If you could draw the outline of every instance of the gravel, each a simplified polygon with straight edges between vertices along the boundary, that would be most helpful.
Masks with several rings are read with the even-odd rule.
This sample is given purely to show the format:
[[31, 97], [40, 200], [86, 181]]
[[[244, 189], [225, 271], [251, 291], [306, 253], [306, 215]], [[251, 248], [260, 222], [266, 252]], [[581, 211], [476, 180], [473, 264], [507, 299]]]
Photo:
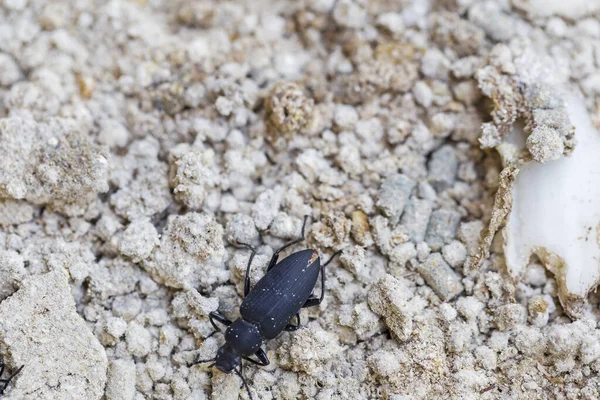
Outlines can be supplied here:
[[[0, 355], [10, 373], [25, 365], [6, 390], [6, 400], [53, 399], [161, 400], [248, 399], [249, 394], [236, 374], [227, 375], [194, 360], [213, 358], [224, 337], [214, 332], [207, 315], [214, 309], [235, 320], [242, 299], [244, 273], [250, 254], [238, 242], [256, 246], [250, 282], [258, 282], [276, 248], [300, 236], [304, 216], [310, 216], [304, 246], [318, 250], [322, 261], [340, 249], [342, 255], [327, 266], [325, 298], [320, 307], [301, 310], [302, 329], [283, 334], [264, 345], [271, 364], [263, 369], [247, 363], [243, 371], [254, 399], [410, 399], [600, 398], [599, 296], [593, 291], [581, 305], [580, 319], [571, 319], [559, 300], [561, 282], [534, 256], [519, 280], [507, 275], [494, 199], [497, 189], [509, 205], [505, 166], [524, 160], [546, 166], [570, 154], [577, 142], [558, 85], [580, 90], [593, 123], [600, 127], [599, 6], [590, 1], [436, 1], [370, 2], [359, 0], [327, 0], [242, 2], [161, 0], [116, 2], [0, 0]], [[519, 152], [508, 139], [516, 123], [527, 133]]]

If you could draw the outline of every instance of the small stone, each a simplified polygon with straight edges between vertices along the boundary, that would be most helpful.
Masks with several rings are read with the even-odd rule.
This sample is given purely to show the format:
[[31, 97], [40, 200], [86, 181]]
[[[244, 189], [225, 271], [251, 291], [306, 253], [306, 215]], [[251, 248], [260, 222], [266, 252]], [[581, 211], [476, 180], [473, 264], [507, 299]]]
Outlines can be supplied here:
[[277, 354], [280, 359], [280, 365], [285, 368], [289, 368], [295, 371], [302, 371], [310, 375], [315, 376], [323, 372], [324, 361], [329, 360], [342, 352], [343, 350], [338, 341], [338, 337], [330, 331], [326, 331], [318, 323], [309, 322], [304, 329], [299, 330], [296, 334], [291, 336], [289, 340], [284, 342], [281, 347], [277, 350]]
[[362, 277], [368, 275], [368, 272], [366, 262], [366, 251], [362, 247], [354, 246], [350, 248], [344, 249], [340, 257], [340, 261], [344, 267], [352, 273], [356, 278]]
[[112, 361], [109, 365], [105, 392], [106, 400], [134, 400], [136, 391], [135, 387], [136, 379], [136, 370], [135, 363], [131, 360], [120, 359]]
[[467, 255], [467, 251], [465, 245], [458, 241], [454, 240], [442, 248], [442, 254], [444, 258], [453, 268], [457, 268], [463, 265], [466, 259]]
[[277, 214], [281, 203], [281, 195], [273, 190], [266, 190], [260, 194], [252, 208], [252, 215], [256, 228], [262, 231], [267, 229]]
[[390, 12], [385, 13], [381, 14], [377, 17], [377, 25], [384, 27], [389, 31], [395, 34], [399, 34], [403, 32], [405, 28], [403, 18], [400, 13]]
[[522, 353], [530, 357], [542, 357], [546, 349], [546, 345], [547, 343], [545, 335], [538, 329], [528, 326], [518, 326], [515, 332], [514, 339], [515, 347]]
[[492, 349], [487, 346], [482, 345], [476, 348], [474, 352], [475, 357], [478, 363], [485, 369], [489, 371], [495, 370], [497, 365], [497, 358], [496, 353]]
[[337, 1], [333, 12], [333, 16], [336, 23], [344, 27], [351, 28], [360, 28], [364, 26], [367, 21], [367, 13], [365, 9], [361, 7], [358, 3], [350, 0], [341, 0]]
[[413, 89], [413, 94], [416, 101], [424, 107], [427, 108], [431, 106], [433, 99], [433, 92], [429, 86], [423, 81], [418, 81], [415, 85]]
[[432, 253], [428, 258], [426, 262], [419, 265], [417, 270], [427, 283], [443, 301], [448, 301], [460, 294], [464, 289], [459, 276], [452, 269], [443, 259], [441, 253]]
[[414, 258], [418, 255], [415, 244], [411, 242], [406, 242], [393, 247], [388, 254], [390, 261], [404, 267], [406, 263], [410, 260]]
[[380, 325], [378, 316], [369, 309], [367, 303], [361, 303], [354, 305], [345, 305], [341, 307], [339, 318], [340, 325], [352, 327], [360, 340], [365, 340], [375, 335], [379, 330]]
[[243, 243], [252, 245], [257, 238], [259, 234], [255, 226], [252, 218], [245, 214], [240, 213], [236, 214], [228, 221], [225, 229], [226, 233], [226, 237], [229, 242], [233, 244]]
[[475, 321], [480, 312], [485, 308], [485, 304], [480, 301], [472, 296], [468, 296], [459, 298], [456, 303], [456, 307], [459, 313], [468, 321]]
[[216, 187], [220, 180], [219, 173], [215, 159], [215, 152], [211, 149], [199, 149], [185, 144], [179, 145], [172, 149], [169, 156], [170, 172], [170, 184], [173, 188], [173, 192], [176, 199], [186, 205], [188, 208], [196, 210], [201, 209], [210, 190]]
[[343, 129], [353, 130], [355, 126], [359, 119], [358, 113], [354, 107], [349, 105], [340, 104], [336, 106], [334, 116], [334, 121], [336, 125]]
[[427, 258], [431, 252], [431, 249], [429, 245], [425, 242], [419, 242], [416, 247], [417, 253], [417, 257], [419, 261], [420, 262], [424, 262]]
[[10, 356], [11, 364], [18, 366], [26, 365], [14, 382], [8, 397], [16, 399], [30, 399], [35, 392], [34, 399], [81, 399], [100, 400], [104, 395], [108, 362], [104, 349], [77, 311], [65, 270], [57, 269], [46, 274], [32, 275], [23, 282], [19, 290], [0, 304], [0, 340]]
[[507, 331], [512, 329], [518, 325], [522, 324], [525, 322], [527, 314], [525, 309], [522, 305], [518, 304], [507, 304], [497, 308], [494, 313], [495, 321], [499, 330], [503, 331]]
[[428, 180], [436, 190], [443, 190], [453, 185], [455, 181], [458, 168], [458, 161], [453, 146], [445, 145], [433, 153], [428, 164]]
[[444, 80], [448, 78], [449, 71], [450, 67], [450, 62], [446, 56], [438, 49], [434, 47], [428, 49], [425, 53], [422, 59], [421, 71], [423, 75], [429, 78], [439, 79]]
[[399, 374], [401, 367], [398, 357], [394, 352], [382, 350], [378, 350], [370, 356], [369, 356], [367, 360], [369, 367], [373, 370], [376, 375], [388, 380]]
[[528, 137], [526, 141], [526, 146], [535, 161], [542, 163], [559, 159], [563, 154], [565, 149], [563, 140], [557, 131], [544, 125], [541, 125], [534, 128], [532, 133]]
[[152, 337], [149, 331], [142, 325], [134, 321], [132, 321], [129, 325], [126, 332], [126, 337], [127, 347], [130, 354], [137, 357], [143, 357], [149, 354], [152, 349]]
[[293, 82], [282, 82], [275, 85], [271, 90], [265, 101], [265, 105], [267, 122], [267, 139], [277, 148], [281, 147], [293, 137], [294, 133], [306, 130], [309, 126], [313, 118], [314, 108], [314, 100], [307, 97], [302, 88]]
[[483, 228], [483, 222], [479, 220], [468, 222], [461, 222], [457, 236], [460, 240], [466, 247], [468, 256], [474, 256], [478, 253], [479, 249], [480, 235]]
[[5, 199], [0, 201], [0, 226], [19, 225], [31, 221], [33, 218], [34, 209], [31, 205], [24, 201]]
[[432, 212], [432, 201], [420, 199], [413, 197], [408, 204], [402, 216], [401, 225], [405, 227], [412, 240], [417, 243], [424, 241], [425, 236]]
[[358, 175], [363, 171], [363, 167], [361, 161], [361, 157], [359, 148], [355, 146], [351, 145], [344, 145], [340, 148], [337, 159], [340, 166], [345, 173], [352, 175]]
[[119, 251], [125, 256], [131, 258], [134, 263], [148, 258], [151, 254], [153, 250], [159, 243], [158, 232], [152, 223], [149, 220], [144, 219], [132, 221], [124, 232], [119, 243]]
[[109, 317], [105, 322], [103, 329], [104, 331], [101, 339], [104, 345], [109, 346], [113, 346], [117, 344], [124, 335], [126, 331], [127, 327], [127, 322], [123, 318], [117, 317]]
[[427, 233], [425, 239], [433, 251], [439, 251], [445, 244], [450, 243], [455, 236], [460, 223], [461, 215], [457, 211], [445, 209], [440, 209], [433, 212], [429, 221], [429, 225], [427, 229]]
[[22, 74], [18, 65], [14, 59], [9, 55], [4, 53], [0, 53], [0, 86], [5, 86], [7, 87], [18, 81], [22, 76]]
[[530, 299], [528, 305], [529, 319], [531, 324], [539, 328], [545, 326], [548, 322], [550, 313], [554, 311], [555, 306], [550, 296], [544, 295], [538, 295], [540, 296], [535, 296]]
[[392, 225], [396, 225], [400, 218], [412, 191], [416, 184], [413, 180], [402, 174], [393, 174], [386, 179], [381, 186], [379, 192], [379, 198], [376, 204], [382, 211], [385, 215], [389, 217]]
[[14, 251], [4, 251], [0, 250], [0, 302], [11, 295], [17, 290], [26, 274], [26, 270], [24, 266], [24, 261], [21, 255]]
[[272, 236], [281, 238], [286, 239], [295, 239], [301, 237], [302, 231], [303, 219], [293, 217], [283, 212], [279, 212], [275, 217], [270, 226], [269, 232]]
[[209, 287], [214, 283], [227, 281], [229, 275], [224, 265], [225, 250], [223, 242], [223, 228], [211, 214], [191, 212], [183, 215], [172, 215], [167, 220], [167, 225], [162, 235], [159, 248], [153, 252], [153, 257], [144, 262], [144, 268], [149, 271], [154, 279], [169, 286], [178, 288], [202, 286]]
[[364, 246], [372, 242], [370, 231], [369, 222], [368, 216], [361, 210], [352, 211], [351, 218], [352, 221], [351, 232], [352, 237], [359, 245]]
[[215, 103], [215, 106], [217, 110], [221, 115], [226, 117], [230, 115], [233, 111], [235, 107], [235, 103], [231, 100], [227, 99], [226, 97], [222, 96], [218, 97]]
[[386, 324], [396, 339], [403, 342], [409, 339], [413, 331], [413, 316], [422, 311], [425, 306], [424, 301], [421, 297], [415, 294], [413, 289], [409, 287], [404, 279], [397, 279], [390, 275], [387, 275], [383, 277], [373, 286], [368, 295], [368, 304], [372, 311], [384, 318]]
[[453, 321], [457, 316], [458, 315], [457, 311], [451, 304], [447, 303], [444, 303], [440, 304], [439, 309], [441, 315], [443, 319], [447, 322]]
[[98, 134], [98, 141], [101, 143], [113, 148], [117, 147], [122, 148], [126, 146], [128, 142], [130, 136], [128, 131], [126, 127], [120, 122], [114, 119], [110, 119], [106, 118], [108, 119], [103, 119], [99, 122], [100, 130]]
[[530, 285], [534, 287], [543, 287], [546, 283], [548, 279], [547, 276], [547, 271], [545, 267], [541, 264], [537, 262], [531, 262], [527, 267], [523, 279], [523, 281]]

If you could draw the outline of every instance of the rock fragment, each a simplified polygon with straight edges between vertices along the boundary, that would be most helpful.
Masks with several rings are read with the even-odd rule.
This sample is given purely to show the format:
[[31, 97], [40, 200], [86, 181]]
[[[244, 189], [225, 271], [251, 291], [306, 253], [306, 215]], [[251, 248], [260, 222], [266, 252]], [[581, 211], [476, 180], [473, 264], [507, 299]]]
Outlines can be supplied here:
[[458, 229], [461, 217], [457, 211], [445, 209], [440, 209], [433, 212], [430, 219], [425, 240], [433, 251], [439, 251], [444, 245], [449, 243], [455, 236]]
[[424, 263], [420, 264], [417, 270], [429, 285], [443, 301], [448, 301], [460, 294], [464, 289], [459, 276], [444, 260], [440, 253], [432, 253]]
[[26, 273], [22, 256], [18, 253], [14, 251], [6, 251], [0, 250], [0, 301], [13, 294], [18, 288]]
[[56, 270], [46, 274], [33, 276], [25, 280], [18, 291], [0, 304], [0, 342], [5, 351], [11, 355], [12, 364], [26, 366], [13, 384], [10, 397], [16, 399], [81, 399], [100, 400], [104, 395], [104, 388], [106, 383], [107, 359], [104, 349], [76, 311], [75, 305], [65, 272], [61, 270]]
[[401, 279], [397, 279], [390, 275], [387, 275], [378, 281], [368, 295], [368, 304], [372, 311], [384, 318], [386, 324], [396, 339], [402, 342], [408, 340], [413, 330], [413, 316], [425, 307], [425, 301], [419, 296], [414, 294], [414, 290], [408, 286], [405, 280]]
[[257, 238], [259, 234], [251, 217], [245, 214], [238, 213], [233, 215], [231, 219], [227, 222], [226, 231], [227, 240], [234, 245], [240, 243], [248, 244], [252, 245]]
[[267, 229], [277, 214], [281, 203], [281, 193], [273, 190], [266, 190], [259, 195], [252, 209], [252, 217], [254, 220], [255, 225], [260, 231]]
[[432, 211], [432, 202], [424, 199], [412, 198], [406, 207], [401, 220], [401, 224], [406, 230], [413, 241], [418, 243], [424, 240]]
[[110, 363], [108, 369], [107, 382], [105, 394], [107, 400], [134, 400], [136, 391], [135, 387], [136, 377], [136, 371], [135, 364], [132, 360], [118, 359]]
[[455, 180], [458, 169], [458, 162], [454, 148], [448, 145], [444, 145], [433, 153], [428, 164], [428, 180], [437, 191], [451, 187]]
[[325, 330], [315, 323], [309, 323], [305, 329], [300, 330], [287, 341], [277, 350], [277, 354], [280, 359], [280, 364], [295, 371], [302, 371], [310, 375], [316, 376], [321, 372], [323, 372], [325, 363], [333, 360], [335, 356], [340, 354], [344, 349], [339, 345], [338, 338], [332, 333]]
[[16, 225], [28, 222], [33, 218], [34, 208], [28, 202], [9, 199], [0, 200], [0, 226]]
[[454, 240], [442, 248], [442, 254], [445, 260], [454, 268], [458, 268], [463, 264], [467, 257], [467, 250], [464, 244], [463, 245], [460, 241]]
[[108, 191], [108, 154], [105, 148], [94, 144], [86, 131], [74, 120], [62, 118], [54, 118], [45, 123], [39, 123], [31, 119], [24, 119], [16, 117], [0, 119], [0, 142], [4, 143], [0, 150], [0, 197], [26, 200], [34, 204], [49, 205], [69, 215], [81, 215], [95, 198], [97, 194]]
[[499, 330], [504, 331], [510, 330], [518, 325], [522, 324], [526, 321], [527, 313], [525, 309], [522, 305], [518, 304], [508, 304], [499, 307], [494, 311], [495, 320]]
[[416, 184], [413, 180], [402, 174], [393, 174], [386, 178], [379, 191], [379, 196], [376, 205], [381, 209], [384, 214], [390, 218], [390, 222], [394, 225], [397, 224], [403, 212], [412, 191]]
[[169, 160], [170, 164], [170, 181], [176, 199], [180, 201], [192, 210], [198, 210], [202, 207], [208, 192], [218, 184], [220, 179], [219, 172], [215, 163], [215, 155], [214, 150], [198, 148], [185, 144], [179, 145], [172, 149]]
[[125, 256], [131, 258], [133, 262], [138, 262], [147, 258], [151, 255], [152, 251], [159, 243], [158, 232], [152, 223], [149, 220], [143, 219], [131, 222], [124, 232], [119, 243], [119, 251]]
[[153, 257], [144, 263], [145, 268], [150, 272], [153, 278], [169, 286], [179, 288], [190, 288], [199, 286], [207, 288], [216, 283], [226, 281], [229, 277], [223, 263], [225, 254], [223, 239], [223, 228], [211, 214], [190, 212], [184, 215], [173, 215], [168, 218], [166, 228], [162, 236], [160, 246], [155, 251]]
[[282, 82], [275, 85], [266, 99], [265, 104], [267, 123], [267, 138], [276, 148], [283, 147], [286, 142], [296, 133], [306, 130], [311, 122], [313, 117], [314, 100], [306, 96], [302, 88], [292, 82]]

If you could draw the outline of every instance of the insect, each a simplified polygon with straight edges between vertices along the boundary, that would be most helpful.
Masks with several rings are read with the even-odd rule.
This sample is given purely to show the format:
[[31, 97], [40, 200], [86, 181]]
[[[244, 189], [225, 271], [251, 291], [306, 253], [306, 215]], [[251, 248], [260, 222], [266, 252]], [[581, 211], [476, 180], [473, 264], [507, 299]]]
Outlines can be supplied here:
[[[242, 372], [242, 359], [261, 366], [269, 365], [270, 361], [262, 347], [263, 341], [273, 339], [283, 331], [294, 331], [300, 328], [300, 308], [316, 306], [322, 302], [325, 292], [325, 268], [339, 252], [335, 253], [325, 264], [321, 264], [319, 255], [316, 251], [308, 249], [293, 253], [278, 263], [278, 258], [281, 251], [304, 240], [305, 227], [308, 217], [304, 217], [301, 237], [286, 244], [275, 251], [269, 263], [266, 273], [251, 290], [250, 285], [250, 268], [256, 251], [250, 244], [238, 243], [252, 250], [246, 270], [244, 289], [245, 298], [240, 307], [240, 318], [232, 322], [216, 310], [209, 314], [210, 322], [216, 330], [220, 330], [215, 321], [227, 326], [225, 333], [225, 344], [219, 348], [215, 358], [204, 360], [197, 360], [197, 363], [214, 362], [213, 366], [226, 373], [235, 372], [241, 379], [251, 399], [251, 394]], [[312, 292], [317, 281], [320, 272], [321, 278], [321, 293], [319, 297], [312, 296]], [[296, 324], [291, 323], [295, 316]]]
[[[22, 370], [24, 366], [21, 366], [20, 368], [6, 379], [0, 379], [0, 384], [0, 396], [4, 394], [4, 392], [13, 378]], [[5, 367], [4, 363], [0, 360], [0, 378], [1, 378], [2, 375], [4, 371]]]

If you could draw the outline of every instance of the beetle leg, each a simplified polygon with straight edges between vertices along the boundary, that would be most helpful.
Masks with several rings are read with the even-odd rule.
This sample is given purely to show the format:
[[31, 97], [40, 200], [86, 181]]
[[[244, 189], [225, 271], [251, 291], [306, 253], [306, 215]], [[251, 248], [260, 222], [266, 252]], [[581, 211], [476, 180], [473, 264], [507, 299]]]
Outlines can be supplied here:
[[253, 259], [254, 258], [256, 253], [253, 248], [251, 248], [252, 252], [247, 265], [245, 277], [244, 290], [244, 296], [245, 298], [248, 294], [250, 290], [250, 270]]
[[244, 297], [246, 297], [250, 290], [250, 275], [249, 275], [252, 262], [256, 254], [256, 249], [251, 245], [246, 243], [238, 242], [237, 243], [238, 245], [246, 247], [251, 251], [251, 255], [248, 262], [246, 269], [244, 288]]
[[235, 369], [234, 370], [236, 374], [240, 377], [242, 381], [242, 385], [246, 388], [250, 400], [253, 400], [252, 394], [251, 393], [250, 388], [245, 379], [243, 375], [243, 371], [242, 366], [244, 364], [240, 364], [239, 370]]
[[319, 298], [313, 297], [309, 298], [301, 308], [305, 308], [310, 307], [318, 305], [323, 301], [325, 293], [325, 267], [338, 255], [343, 251], [339, 250], [331, 256], [329, 260], [321, 266], [320, 270], [321, 276], [321, 294]]
[[270, 362], [264, 350], [261, 347], [254, 355], [257, 357], [259, 361], [253, 359], [249, 357], [243, 356], [243, 360], [244, 359], [257, 365], [262, 366], [266, 366], [270, 364]]
[[[19, 369], [6, 379], [0, 379], [0, 384], [3, 384], [3, 386], [0, 390], [0, 395], [3, 395], [5, 390], [8, 386], [11, 381], [16, 375], [20, 373], [24, 366], [21, 366]], [[1, 377], [1, 372], [5, 371], [4, 370], [4, 365], [2, 362], [0, 365], [0, 370], [1, 370], [0, 375]]]
[[297, 325], [289, 324], [283, 329], [286, 331], [294, 331], [300, 328], [301, 324], [300, 317], [300, 313], [296, 313]]
[[216, 320], [222, 324], [228, 326], [232, 324], [232, 321], [231, 321], [217, 311], [213, 311], [209, 313], [209, 319], [211, 323], [216, 330], [220, 330], [214, 321], [215, 320]]
[[267, 271], [271, 270], [277, 263], [278, 257], [281, 251], [282, 251], [291, 246], [301, 242], [306, 239], [305, 238], [305, 229], [309, 216], [305, 215], [302, 227], [301, 237], [290, 242], [284, 245], [278, 249], [274, 252], [267, 269]]

